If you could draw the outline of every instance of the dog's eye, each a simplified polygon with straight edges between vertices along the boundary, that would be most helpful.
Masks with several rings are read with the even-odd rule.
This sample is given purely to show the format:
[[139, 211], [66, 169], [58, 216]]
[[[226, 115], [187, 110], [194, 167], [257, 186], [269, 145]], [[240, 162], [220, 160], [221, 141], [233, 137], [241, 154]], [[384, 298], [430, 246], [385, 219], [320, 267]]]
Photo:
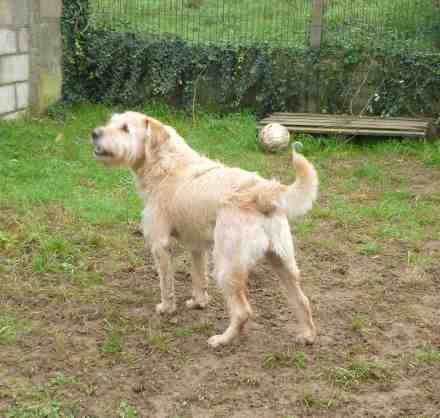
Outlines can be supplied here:
[[129, 129], [127, 124], [123, 124], [121, 127], [121, 131], [122, 130], [127, 133], [129, 132]]

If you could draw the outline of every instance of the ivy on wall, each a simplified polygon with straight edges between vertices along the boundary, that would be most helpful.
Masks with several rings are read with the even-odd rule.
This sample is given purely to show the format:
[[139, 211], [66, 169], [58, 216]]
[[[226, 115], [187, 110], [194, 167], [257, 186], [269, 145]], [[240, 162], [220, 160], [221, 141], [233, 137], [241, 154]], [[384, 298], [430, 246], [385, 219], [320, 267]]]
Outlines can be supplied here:
[[64, 98], [68, 100], [109, 101], [130, 106], [150, 100], [159, 99], [190, 110], [197, 102], [221, 112], [233, 111], [245, 107], [262, 114], [274, 111], [316, 111], [334, 113], [356, 113], [382, 115], [437, 115], [440, 111], [440, 54], [426, 54], [390, 46], [382, 50], [352, 46], [316, 50], [297, 48], [274, 49], [266, 43], [247, 47], [206, 45], [195, 46], [175, 37], [155, 37], [129, 33], [93, 30], [88, 24], [88, 0], [64, 0], [63, 32], [64, 36]]

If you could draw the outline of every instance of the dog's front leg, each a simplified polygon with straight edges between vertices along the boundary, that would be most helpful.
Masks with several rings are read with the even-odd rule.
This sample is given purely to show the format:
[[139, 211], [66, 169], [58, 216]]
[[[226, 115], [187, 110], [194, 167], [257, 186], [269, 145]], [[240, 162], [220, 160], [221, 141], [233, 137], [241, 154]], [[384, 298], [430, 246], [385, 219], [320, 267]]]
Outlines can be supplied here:
[[191, 274], [192, 280], [192, 298], [186, 301], [187, 307], [193, 309], [202, 309], [206, 307], [209, 301], [207, 290], [208, 283], [207, 272], [207, 255], [205, 251], [191, 251], [192, 259], [192, 270]]
[[170, 314], [176, 311], [176, 307], [174, 285], [174, 274], [172, 268], [170, 249], [169, 243], [168, 242], [157, 243], [153, 245], [152, 251], [160, 279], [161, 299], [161, 303], [156, 306], [156, 311], [161, 314], [169, 313]]

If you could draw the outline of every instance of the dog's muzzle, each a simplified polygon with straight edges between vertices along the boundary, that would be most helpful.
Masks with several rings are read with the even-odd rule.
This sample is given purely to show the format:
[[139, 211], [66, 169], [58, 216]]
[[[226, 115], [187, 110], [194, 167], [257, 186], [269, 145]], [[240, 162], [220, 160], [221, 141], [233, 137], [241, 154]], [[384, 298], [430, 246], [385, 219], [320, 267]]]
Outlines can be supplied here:
[[97, 128], [92, 131], [91, 137], [91, 141], [94, 146], [94, 155], [99, 158], [102, 157], [110, 157], [113, 155], [107, 151], [102, 147], [100, 143], [100, 139], [102, 135], [102, 133], [101, 129]]
[[95, 145], [94, 151], [94, 155], [97, 157], [111, 157], [112, 155], [112, 154], [108, 152], [104, 149], [98, 144], [99, 145]]

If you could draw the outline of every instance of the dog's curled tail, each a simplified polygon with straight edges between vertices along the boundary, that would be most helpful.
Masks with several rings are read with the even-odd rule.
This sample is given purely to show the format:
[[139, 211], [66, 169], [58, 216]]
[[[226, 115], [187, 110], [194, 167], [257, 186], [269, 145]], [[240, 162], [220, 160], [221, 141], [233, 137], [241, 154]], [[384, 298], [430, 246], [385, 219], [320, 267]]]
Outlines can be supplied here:
[[282, 209], [287, 214], [288, 218], [292, 218], [303, 215], [311, 209], [318, 193], [318, 186], [319, 182], [317, 173], [313, 165], [302, 155], [293, 150], [292, 155], [292, 159], [296, 174], [296, 180], [292, 185], [288, 186], [287, 190], [282, 193], [279, 203]]

